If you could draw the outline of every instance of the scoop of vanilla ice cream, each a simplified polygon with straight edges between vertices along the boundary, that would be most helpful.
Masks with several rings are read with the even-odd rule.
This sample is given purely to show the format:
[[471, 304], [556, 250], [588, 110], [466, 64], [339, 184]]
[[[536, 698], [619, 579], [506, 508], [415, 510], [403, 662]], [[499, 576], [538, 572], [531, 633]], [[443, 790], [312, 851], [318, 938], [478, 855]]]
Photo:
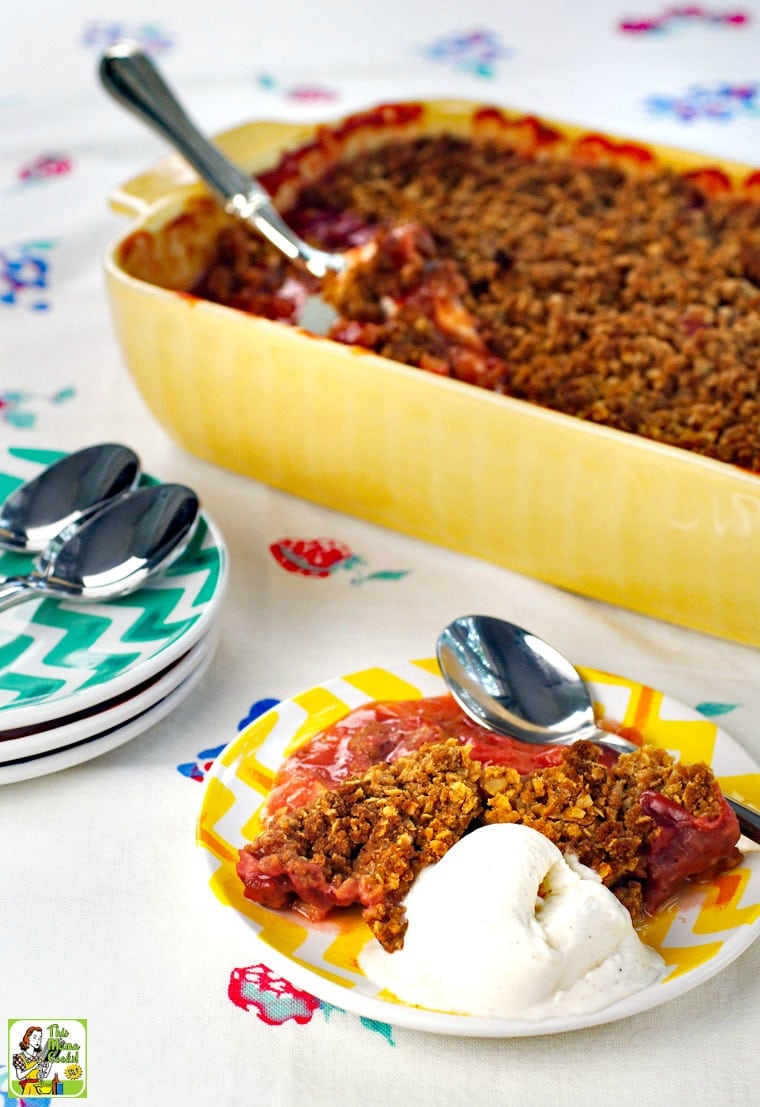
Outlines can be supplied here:
[[442, 1011], [485, 1017], [535, 1019], [589, 1012], [606, 1006], [657, 980], [665, 962], [639, 940], [627, 911], [603, 884], [596, 873], [576, 862], [567, 862], [557, 848], [540, 833], [517, 824], [494, 824], [472, 831], [451, 848], [440, 862], [421, 871], [404, 900], [409, 924], [402, 949], [389, 954], [374, 940], [360, 954], [360, 967], [370, 979], [405, 1002]]

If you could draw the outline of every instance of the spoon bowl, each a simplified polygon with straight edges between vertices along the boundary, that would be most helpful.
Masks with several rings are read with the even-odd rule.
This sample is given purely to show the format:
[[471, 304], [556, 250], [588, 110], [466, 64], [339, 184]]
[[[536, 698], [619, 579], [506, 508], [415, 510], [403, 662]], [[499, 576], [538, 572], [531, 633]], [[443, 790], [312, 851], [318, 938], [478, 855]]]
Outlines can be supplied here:
[[185, 549], [196, 526], [200, 510], [197, 494], [183, 485], [165, 484], [146, 487], [125, 493], [108, 501], [101, 509], [89, 514], [77, 524], [72, 524], [40, 556], [29, 575], [11, 577], [0, 583], [0, 611], [26, 600], [43, 595], [82, 602], [95, 602], [114, 599], [135, 591], [150, 577], [166, 569]]
[[[485, 728], [531, 743], [566, 745], [585, 738], [619, 753], [632, 752], [640, 747], [596, 726], [592, 702], [587, 686], [578, 672], [562, 654], [532, 633], [518, 626], [494, 617], [474, 615], [457, 618], [442, 631], [437, 644], [438, 661], [445, 682], [453, 697], [466, 714]], [[742, 832], [755, 842], [760, 841], [760, 813], [738, 801], [725, 797], [737, 816]]]
[[453, 697], [466, 714], [484, 727], [531, 743], [568, 745], [581, 739], [595, 741], [623, 753], [638, 748], [632, 743], [597, 727], [592, 703], [587, 687], [577, 671], [557, 650], [527, 630], [496, 618], [476, 615], [459, 618], [445, 628], [438, 639], [437, 656], [444, 679]]
[[66, 527], [78, 521], [91, 509], [135, 487], [140, 477], [140, 462], [134, 451], [120, 444], [106, 443], [85, 448], [68, 455], [50, 465], [34, 478], [15, 489], [0, 506], [0, 546], [17, 552], [36, 553], [42, 550]]

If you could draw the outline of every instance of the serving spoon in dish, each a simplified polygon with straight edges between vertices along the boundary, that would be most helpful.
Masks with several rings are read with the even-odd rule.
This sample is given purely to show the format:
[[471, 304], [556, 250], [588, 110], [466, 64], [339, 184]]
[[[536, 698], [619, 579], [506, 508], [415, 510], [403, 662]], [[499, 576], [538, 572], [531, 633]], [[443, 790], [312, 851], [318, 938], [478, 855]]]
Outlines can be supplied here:
[[[349, 264], [345, 255], [321, 250], [305, 242], [282, 218], [263, 184], [231, 161], [216, 144], [202, 134], [166, 82], [151, 59], [135, 44], [124, 41], [111, 45], [102, 55], [99, 68], [100, 81], [112, 97], [152, 128], [182, 154], [208, 186], [225, 211], [248, 223], [290, 260], [300, 264], [314, 277], [321, 279], [329, 273], [343, 273]], [[333, 309], [323, 302], [325, 311], [335, 314]]]
[[65, 528], [39, 556], [31, 572], [22, 576], [13, 576], [0, 581], [0, 611], [26, 600], [42, 596], [85, 602], [107, 601], [133, 592], [154, 575], [164, 570], [183, 553], [195, 530], [200, 510], [196, 493], [182, 485], [160, 484], [126, 492], [108, 501], [104, 506]]
[[[364, 234], [341, 252], [324, 250], [307, 243], [284, 221], [263, 183], [234, 164], [215, 143], [202, 134], [150, 58], [136, 44], [122, 40], [104, 51], [99, 64], [100, 81], [108, 93], [180, 152], [207, 185], [224, 211], [255, 228], [285, 257], [319, 281], [330, 278], [329, 296], [326, 282], [322, 289], [302, 288], [293, 297], [295, 323], [318, 336], [329, 334], [351, 298], [352, 278], [365, 272], [379, 254], [395, 269], [408, 268], [409, 259], [420, 260], [420, 290], [424, 284], [424, 260], [437, 251], [434, 241], [424, 227], [414, 222], [384, 229], [366, 227]], [[475, 320], [463, 303], [458, 287], [440, 286], [440, 282], [430, 286], [424, 299], [431, 319], [444, 337], [478, 354], [488, 353]], [[410, 293], [407, 287], [399, 298], [386, 291], [377, 307], [388, 320], [393, 318]]]
[[76, 451], [51, 464], [35, 477], [16, 488], [0, 506], [0, 547], [24, 553], [39, 553], [67, 526], [81, 519], [85, 512], [136, 486], [140, 475], [140, 460], [131, 448], [115, 443], [104, 443]]
[[[574, 666], [556, 649], [525, 629], [495, 617], [472, 615], [455, 619], [440, 634], [437, 645], [437, 656], [444, 680], [454, 699], [469, 717], [486, 728], [530, 743], [568, 745], [582, 739], [590, 740], [620, 753], [630, 752], [640, 747], [596, 726], [592, 700], [587, 686]], [[737, 816], [742, 832], [753, 841], [760, 842], [760, 813], [738, 801], [725, 797]]]

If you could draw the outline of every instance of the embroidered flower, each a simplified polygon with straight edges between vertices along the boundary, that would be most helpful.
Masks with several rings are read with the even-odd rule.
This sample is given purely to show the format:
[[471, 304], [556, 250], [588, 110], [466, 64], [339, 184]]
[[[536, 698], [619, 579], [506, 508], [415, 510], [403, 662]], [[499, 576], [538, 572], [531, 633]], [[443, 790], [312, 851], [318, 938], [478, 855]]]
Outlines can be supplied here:
[[758, 84], [722, 84], [711, 87], [698, 85], [690, 87], [683, 95], [678, 96], [656, 95], [648, 98], [646, 105], [651, 112], [663, 115], [671, 115], [683, 122], [689, 123], [698, 119], [707, 119], [721, 122], [730, 120], [742, 114], [757, 115], [760, 110], [758, 103]]
[[[236, 1006], [246, 1011], [254, 1011], [260, 1020], [271, 1026], [280, 1026], [290, 1020], [300, 1025], [308, 1024], [319, 1010], [328, 1023], [333, 1013], [342, 1009], [320, 1000], [308, 992], [295, 987], [282, 977], [275, 975], [265, 964], [258, 964], [232, 970], [228, 987], [228, 996]], [[393, 1047], [392, 1028], [389, 1024], [362, 1016], [360, 1024], [375, 1033], [379, 1034]]]
[[197, 756], [196, 760], [178, 765], [177, 768], [181, 774], [197, 782], [204, 782], [209, 771], [215, 760], [224, 749], [226, 744], [200, 751]]
[[0, 250], [0, 303], [12, 306], [25, 306], [34, 311], [46, 310], [51, 306], [48, 297], [50, 269], [49, 252], [53, 245], [49, 240], [25, 243]]
[[311, 578], [324, 579], [333, 575], [339, 571], [346, 570], [352, 573], [351, 584], [359, 584], [371, 580], [398, 580], [407, 575], [408, 570], [385, 570], [363, 574], [358, 571], [364, 563], [364, 559], [357, 555], [344, 543], [331, 538], [317, 538], [309, 539], [288, 537], [281, 539], [270, 545], [270, 552], [280, 566], [288, 572]]
[[264, 90], [276, 93], [289, 100], [309, 103], [330, 102], [338, 99], [338, 94], [333, 90], [314, 84], [308, 84], [287, 86], [282, 84], [270, 73], [260, 73], [255, 78], [256, 83]]
[[72, 161], [66, 156], [59, 153], [46, 153], [39, 156], [19, 169], [18, 174], [19, 179], [26, 183], [41, 181], [53, 177], [62, 176], [72, 172]]
[[94, 48], [99, 52], [121, 40], [128, 39], [142, 47], [145, 51], [154, 55], [164, 54], [174, 46], [174, 39], [156, 23], [133, 23], [128, 21], [93, 19], [85, 26], [81, 38], [83, 45]]
[[496, 33], [483, 29], [477, 29], [472, 31], [444, 36], [437, 39], [424, 49], [424, 55], [432, 61], [452, 63], [456, 68], [464, 70], [477, 76], [490, 78], [496, 76], [497, 62], [510, 56], [511, 50], [503, 46]]
[[18, 428], [26, 429], [35, 425], [37, 418], [37, 414], [31, 406], [37, 403], [46, 403], [52, 405], [57, 405], [73, 397], [75, 393], [73, 388], [68, 387], [59, 390], [51, 395], [43, 395], [15, 390], [0, 391], [0, 420]]
[[628, 18], [621, 20], [618, 25], [620, 30], [625, 33], [641, 34], [646, 33], [660, 33], [675, 27], [681, 27], [698, 23], [708, 25], [730, 27], [734, 28], [747, 26], [751, 18], [748, 12], [740, 11], [723, 11], [707, 9], [697, 5], [678, 5], [666, 8], [660, 15]]
[[290, 1019], [302, 1025], [310, 1021], [315, 1011], [320, 1010], [320, 1001], [309, 993], [296, 988], [283, 978], [275, 975], [263, 963], [232, 970], [227, 994], [234, 1004], [244, 1010], [254, 1009], [261, 1020], [271, 1025], [281, 1025]]

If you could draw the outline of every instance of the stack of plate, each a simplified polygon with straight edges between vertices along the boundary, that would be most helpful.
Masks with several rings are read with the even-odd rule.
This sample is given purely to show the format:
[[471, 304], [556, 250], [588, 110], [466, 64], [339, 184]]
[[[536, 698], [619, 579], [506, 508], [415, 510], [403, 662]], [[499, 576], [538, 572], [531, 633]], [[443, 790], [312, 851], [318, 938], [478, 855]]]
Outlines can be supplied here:
[[[186, 551], [167, 571], [132, 594], [113, 601], [83, 604], [42, 597], [0, 612], [0, 784], [32, 778], [85, 762], [127, 741], [167, 715], [194, 687], [210, 663], [216, 642], [216, 619], [226, 583], [227, 559], [223, 539], [205, 512]], [[21, 480], [29, 479], [59, 455], [41, 451], [0, 450], [0, 500]], [[0, 551], [0, 577], [29, 572], [32, 556]]]

